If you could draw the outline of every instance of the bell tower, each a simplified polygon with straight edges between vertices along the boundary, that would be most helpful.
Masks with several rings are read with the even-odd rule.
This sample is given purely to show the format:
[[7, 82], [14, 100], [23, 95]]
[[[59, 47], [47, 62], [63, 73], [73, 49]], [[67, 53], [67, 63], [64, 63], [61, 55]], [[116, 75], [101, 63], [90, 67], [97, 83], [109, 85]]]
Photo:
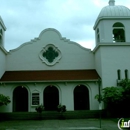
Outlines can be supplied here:
[[126, 43], [130, 42], [130, 35], [129, 37], [130, 31], [130, 25], [129, 27], [130, 19], [130, 9], [127, 8], [127, 7], [119, 5], [117, 7], [115, 4], [115, 0], [109, 0], [108, 4], [110, 5], [104, 7], [99, 14], [94, 26], [96, 41], [96, 45], [100, 44], [100, 43], [104, 44], [111, 43]]
[[0, 46], [4, 47], [4, 39], [6, 28], [3, 21], [1, 17], [0, 18]]
[[108, 3], [108, 5], [103, 8], [102, 9], [99, 14], [96, 21], [94, 26], [96, 41], [96, 46], [93, 51], [95, 58], [95, 67], [98, 73], [102, 79], [102, 85], [103, 87], [112, 86], [117, 86], [117, 81], [125, 78], [130, 79], [130, 61], [129, 63], [130, 55], [130, 9], [124, 6], [115, 4], [115, 0], [109, 0]]

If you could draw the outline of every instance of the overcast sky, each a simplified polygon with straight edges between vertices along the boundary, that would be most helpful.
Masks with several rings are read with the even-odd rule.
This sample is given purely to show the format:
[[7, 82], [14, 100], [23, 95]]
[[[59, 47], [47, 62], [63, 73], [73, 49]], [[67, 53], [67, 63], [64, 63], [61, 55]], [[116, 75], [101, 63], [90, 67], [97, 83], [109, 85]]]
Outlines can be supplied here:
[[[38, 37], [41, 32], [42, 31], [47, 28], [54, 28], [58, 30], [61, 34], [62, 36], [67, 38], [78, 43], [87, 48], [93, 49], [95, 45], [95, 34], [93, 28], [96, 19], [99, 13], [103, 7], [108, 5], [109, 0], [0, 0], [0, 15], [2, 18], [4, 22], [7, 29], [5, 33], [5, 47], [8, 51], [9, 50], [13, 49], [26, 42], [27, 42], [36, 37]], [[123, 5], [129, 8], [130, 8], [130, 0], [116, 0], [116, 5]]]

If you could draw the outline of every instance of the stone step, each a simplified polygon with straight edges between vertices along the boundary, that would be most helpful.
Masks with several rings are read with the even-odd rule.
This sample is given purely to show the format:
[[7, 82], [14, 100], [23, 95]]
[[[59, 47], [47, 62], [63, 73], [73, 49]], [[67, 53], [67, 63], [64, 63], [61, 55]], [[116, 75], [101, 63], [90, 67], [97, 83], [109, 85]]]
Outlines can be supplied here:
[[[41, 129], [40, 127], [40, 130], [105, 130], [105, 129], [93, 127], [68, 127], [64, 128], [43, 128]], [[5, 129], [8, 130], [19, 130], [17, 129]], [[32, 128], [31, 130], [33, 130]]]
[[105, 130], [105, 129], [93, 127], [70, 127], [66, 128], [60, 128], [57, 130]]
[[[0, 120], [4, 119], [7, 120], [5, 119], [9, 120], [7, 119], [16, 120], [24, 120], [28, 119], [26, 120], [32, 119], [30, 120], [41, 119], [57, 119], [61, 116], [60, 115], [57, 111], [45, 111], [40, 115], [39, 113], [35, 112], [16, 112], [0, 113]], [[92, 110], [88, 111], [68, 111], [63, 114], [63, 117], [65, 117], [65, 119], [79, 119], [94, 118], [98, 118], [99, 116], [99, 111], [97, 110]]]

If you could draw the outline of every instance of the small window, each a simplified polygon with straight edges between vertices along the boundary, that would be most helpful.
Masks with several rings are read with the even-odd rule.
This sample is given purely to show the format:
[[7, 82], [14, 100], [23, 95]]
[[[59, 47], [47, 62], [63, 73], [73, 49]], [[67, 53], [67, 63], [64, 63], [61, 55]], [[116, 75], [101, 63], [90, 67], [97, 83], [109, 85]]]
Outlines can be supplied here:
[[99, 27], [97, 30], [97, 42], [100, 42], [100, 38]]
[[125, 79], [128, 79], [128, 70], [126, 68], [125, 73]]
[[117, 74], [118, 80], [121, 80], [121, 72], [119, 68], [117, 71]]
[[0, 46], [2, 43], [2, 36], [0, 34]]
[[2, 43], [2, 29], [0, 29], [0, 46]]
[[125, 42], [125, 29], [123, 24], [118, 22], [119, 23], [115, 23], [113, 26], [113, 42]]

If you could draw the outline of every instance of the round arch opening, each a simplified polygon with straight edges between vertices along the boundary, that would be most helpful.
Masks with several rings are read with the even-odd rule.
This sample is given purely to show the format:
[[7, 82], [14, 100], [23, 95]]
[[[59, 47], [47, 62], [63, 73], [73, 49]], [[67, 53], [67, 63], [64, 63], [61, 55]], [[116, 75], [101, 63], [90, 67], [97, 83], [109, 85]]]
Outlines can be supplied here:
[[74, 92], [74, 110], [89, 110], [90, 109], [89, 102], [89, 91], [87, 87], [83, 85], [79, 85], [75, 87]]
[[28, 112], [28, 91], [25, 87], [21, 86], [19, 86], [15, 88], [13, 92], [13, 112]]
[[47, 86], [44, 91], [43, 93], [44, 97], [44, 101], [43, 99], [44, 103], [45, 109], [47, 111], [53, 111], [57, 110], [57, 106], [59, 105], [59, 89], [58, 91], [57, 87], [53, 86]]

